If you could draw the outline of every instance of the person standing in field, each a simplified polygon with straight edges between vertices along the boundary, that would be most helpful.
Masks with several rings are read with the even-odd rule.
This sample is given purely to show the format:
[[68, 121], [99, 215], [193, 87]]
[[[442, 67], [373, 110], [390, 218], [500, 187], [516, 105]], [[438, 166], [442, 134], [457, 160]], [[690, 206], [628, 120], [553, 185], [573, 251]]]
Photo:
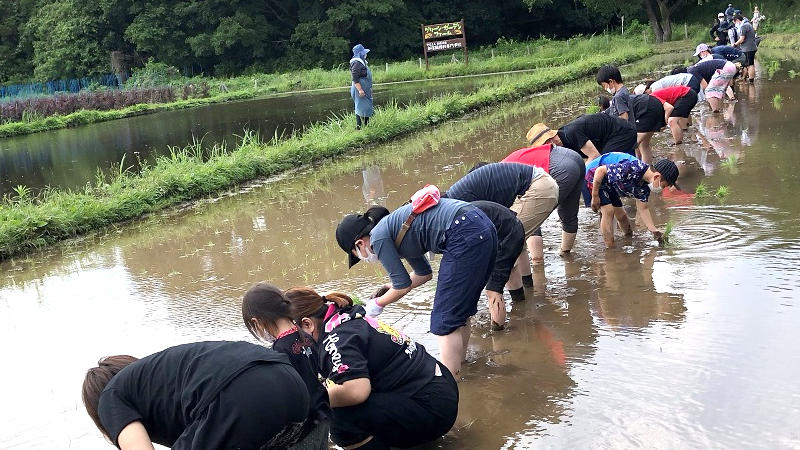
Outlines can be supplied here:
[[746, 61], [744, 65], [746, 69], [746, 78], [752, 83], [754, 82], [755, 72], [754, 60], [757, 49], [754, 26], [745, 20], [741, 14], [737, 14], [734, 19], [735, 23], [740, 27], [740, 32], [739, 39], [733, 44], [739, 47], [744, 54]]
[[360, 130], [362, 126], [368, 126], [369, 118], [373, 116], [374, 112], [372, 92], [372, 73], [366, 61], [367, 55], [370, 50], [366, 48], [361, 44], [357, 44], [352, 48], [353, 56], [349, 62], [352, 81], [351, 90], [351, 97], [353, 98], [355, 109], [357, 129]]

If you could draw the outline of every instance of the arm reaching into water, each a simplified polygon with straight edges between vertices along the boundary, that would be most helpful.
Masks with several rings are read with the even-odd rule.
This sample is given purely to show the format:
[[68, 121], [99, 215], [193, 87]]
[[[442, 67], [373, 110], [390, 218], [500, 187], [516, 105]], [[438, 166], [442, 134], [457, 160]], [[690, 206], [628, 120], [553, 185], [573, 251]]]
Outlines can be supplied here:
[[599, 196], [600, 186], [607, 173], [607, 166], [599, 166], [595, 171], [593, 180], [591, 207], [593, 211], [597, 212], [600, 208], [600, 200]]
[[587, 140], [581, 149], [581, 150], [587, 157], [589, 162], [590, 161], [599, 157], [600, 157], [600, 153], [596, 147], [591, 140]]
[[641, 219], [643, 223], [647, 228], [653, 234], [654, 238], [661, 242], [663, 238], [663, 234], [655, 225], [650, 212], [648, 203], [637, 200], [636, 202], [637, 210], [637, 214]]
[[410, 272], [411, 284], [409, 287], [398, 289], [391, 287], [382, 295], [374, 299], [379, 306], [384, 307], [395, 302], [401, 298], [413, 289], [423, 284], [432, 279], [432, 274], [422, 275], [418, 275], [414, 272]]

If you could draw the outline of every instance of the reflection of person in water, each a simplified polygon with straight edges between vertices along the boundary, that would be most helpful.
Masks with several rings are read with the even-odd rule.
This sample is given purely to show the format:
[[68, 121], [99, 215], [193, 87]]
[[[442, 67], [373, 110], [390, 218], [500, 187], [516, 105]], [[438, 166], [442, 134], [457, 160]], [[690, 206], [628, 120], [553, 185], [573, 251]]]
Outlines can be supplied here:
[[685, 319], [686, 309], [682, 294], [662, 293], [656, 291], [653, 280], [653, 269], [657, 252], [651, 251], [640, 258], [621, 253], [607, 254], [604, 262], [592, 266], [596, 273], [596, 277], [601, 283], [601, 288], [595, 290], [590, 300], [595, 313], [603, 322], [615, 328], [644, 328], [656, 321], [664, 321], [678, 323]]
[[362, 192], [367, 205], [377, 205], [385, 206], [386, 198], [381, 172], [381, 169], [377, 166], [371, 166], [362, 170], [363, 182]]

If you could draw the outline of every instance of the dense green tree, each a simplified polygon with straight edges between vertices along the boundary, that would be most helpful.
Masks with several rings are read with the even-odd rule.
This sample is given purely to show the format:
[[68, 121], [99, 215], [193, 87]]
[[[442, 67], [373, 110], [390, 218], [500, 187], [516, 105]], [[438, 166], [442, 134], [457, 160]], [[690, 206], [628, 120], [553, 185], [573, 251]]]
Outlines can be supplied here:
[[0, 0], [0, 11], [3, 11], [3, 16], [0, 20], [0, 81], [24, 81], [30, 78], [33, 68], [31, 59], [32, 49], [29, 45], [20, 45], [20, 31], [26, 24], [34, 8], [35, 0]]

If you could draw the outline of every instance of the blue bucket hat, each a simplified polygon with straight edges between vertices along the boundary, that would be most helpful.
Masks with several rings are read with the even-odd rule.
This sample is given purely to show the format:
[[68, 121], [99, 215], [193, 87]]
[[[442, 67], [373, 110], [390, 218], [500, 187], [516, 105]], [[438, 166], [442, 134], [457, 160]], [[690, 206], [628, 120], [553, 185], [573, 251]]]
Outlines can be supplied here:
[[367, 54], [367, 53], [371, 50], [366, 48], [361, 44], [356, 44], [352, 49], [352, 50], [354, 57], [362, 58], [362, 59], [366, 58]]

